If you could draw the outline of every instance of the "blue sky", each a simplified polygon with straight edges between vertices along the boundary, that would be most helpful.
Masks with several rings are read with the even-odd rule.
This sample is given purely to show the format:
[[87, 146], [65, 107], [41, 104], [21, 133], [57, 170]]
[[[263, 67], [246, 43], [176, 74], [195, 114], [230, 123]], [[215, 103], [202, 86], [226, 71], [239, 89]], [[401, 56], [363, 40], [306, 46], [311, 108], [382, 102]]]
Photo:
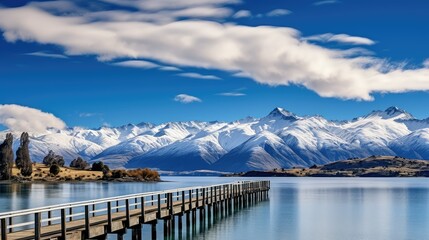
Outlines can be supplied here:
[[[97, 127], [104, 124], [116, 126], [128, 123], [198, 120], [209, 121], [214, 120], [231, 121], [249, 116], [262, 117], [275, 107], [283, 107], [299, 115], [321, 115], [329, 119], [348, 119], [365, 114], [375, 109], [384, 109], [393, 105], [403, 108], [419, 118], [429, 117], [425, 103], [429, 102], [429, 75], [424, 63], [429, 57], [428, 41], [429, 2], [424, 0], [392, 1], [347, 0], [322, 2], [301, 0], [293, 1], [258, 1], [212, 0], [195, 8], [188, 0], [180, 0], [183, 6], [174, 10], [165, 5], [153, 7], [150, 0], [123, 1], [130, 5], [118, 4], [115, 0], [93, 1], [91, 6], [83, 1], [74, 1], [74, 7], [64, 1], [45, 1], [46, 5], [25, 1], [5, 0], [0, 11], [0, 31], [3, 35], [0, 40], [1, 104], [17, 104], [52, 113], [66, 122], [68, 126]], [[161, 32], [155, 37], [146, 32], [131, 40], [129, 35], [139, 31], [141, 25], [134, 25], [136, 20], [120, 20], [121, 28], [112, 27], [119, 15], [105, 15], [107, 10], [124, 13], [123, 17], [134, 17], [135, 13], [154, 14], [137, 21], [152, 24], [153, 30]], [[99, 27], [105, 29], [103, 24], [110, 24], [108, 30], [121, 37], [110, 42], [102, 35], [96, 37], [93, 30]], [[91, 25], [92, 31], [77, 28], [84, 24], [73, 22], [64, 26], [62, 20], [71, 16]], [[189, 33], [176, 42], [166, 42], [174, 30], [181, 31], [186, 28]], [[324, 65], [326, 54], [328, 61], [344, 60], [345, 73], [331, 64], [319, 66], [318, 57]], [[179, 94], [193, 96], [188, 104], [176, 100]], [[365, 63], [356, 67], [347, 61], [364, 57]], [[246, 48], [244, 57], [238, 59], [234, 48]], [[177, 24], [184, 28], [169, 30], [160, 27]], [[211, 26], [222, 35], [213, 40]], [[372, 76], [373, 71], [380, 76], [368, 81], [361, 76]], [[276, 56], [276, 48], [271, 43], [278, 44], [283, 55]], [[288, 46], [296, 41], [309, 45], [303, 50], [300, 43], [292, 47]], [[138, 67], [131, 67], [128, 61], [138, 61]], [[45, 20], [44, 15], [53, 15], [55, 20]], [[345, 56], [347, 49], [354, 49], [355, 53]], [[333, 57], [331, 51], [340, 52], [341, 56]], [[262, 30], [257, 26], [270, 26], [268, 31]], [[178, 17], [186, 10], [194, 13]], [[277, 35], [285, 42], [274, 41]], [[247, 77], [235, 76], [242, 71]], [[153, 50], [155, 45], [166, 50]], [[315, 47], [314, 63], [311, 50]], [[352, 65], [349, 79], [347, 70]], [[14, 11], [11, 19], [9, 10]], [[327, 74], [326, 79], [318, 76]], [[186, 46], [188, 40], [193, 44]], [[33, 21], [37, 24], [26, 24]]]

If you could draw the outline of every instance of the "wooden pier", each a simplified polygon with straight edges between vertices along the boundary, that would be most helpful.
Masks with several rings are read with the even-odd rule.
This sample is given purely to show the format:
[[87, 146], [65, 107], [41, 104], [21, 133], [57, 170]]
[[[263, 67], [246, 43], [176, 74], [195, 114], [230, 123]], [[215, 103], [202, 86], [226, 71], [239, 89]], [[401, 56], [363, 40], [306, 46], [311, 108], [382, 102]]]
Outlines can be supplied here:
[[67, 240], [106, 239], [107, 234], [116, 234], [118, 239], [122, 239], [128, 228], [132, 231], [131, 240], [142, 239], [142, 224], [149, 224], [151, 228], [151, 238], [156, 240], [157, 232], [157, 223], [162, 220], [164, 237], [174, 237], [175, 231], [181, 232], [184, 226], [188, 230], [197, 224], [197, 214], [200, 223], [210, 220], [220, 215], [225, 216], [230, 213], [267, 198], [270, 185], [270, 181], [242, 181], [226, 184], [198, 187], [185, 188], [137, 194], [80, 202], [9, 212], [0, 213], [0, 229], [1, 240], [34, 240], [50, 239]]

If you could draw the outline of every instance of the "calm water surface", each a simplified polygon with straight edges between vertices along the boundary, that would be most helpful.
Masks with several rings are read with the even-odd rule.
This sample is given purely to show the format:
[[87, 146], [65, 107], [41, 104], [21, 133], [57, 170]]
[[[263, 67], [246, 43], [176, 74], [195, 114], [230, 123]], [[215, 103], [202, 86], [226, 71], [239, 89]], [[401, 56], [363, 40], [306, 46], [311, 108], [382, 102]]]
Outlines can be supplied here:
[[[364, 239], [373, 240], [414, 240], [429, 239], [429, 179], [369, 178], [271, 178], [272, 184], [269, 201], [262, 202], [252, 207], [235, 213], [231, 216], [217, 221], [204, 231], [199, 231], [190, 238], [194, 239], [257, 239], [326, 240], [360, 240]], [[154, 183], [72, 183], [50, 184], [0, 184], [0, 212], [36, 207], [69, 202], [181, 187], [214, 184], [242, 180], [238, 178], [201, 177], [163, 177], [170, 182]], [[144, 226], [144, 233], [148, 234], [150, 230]], [[158, 233], [162, 234], [162, 224], [158, 224], [160, 228]]]

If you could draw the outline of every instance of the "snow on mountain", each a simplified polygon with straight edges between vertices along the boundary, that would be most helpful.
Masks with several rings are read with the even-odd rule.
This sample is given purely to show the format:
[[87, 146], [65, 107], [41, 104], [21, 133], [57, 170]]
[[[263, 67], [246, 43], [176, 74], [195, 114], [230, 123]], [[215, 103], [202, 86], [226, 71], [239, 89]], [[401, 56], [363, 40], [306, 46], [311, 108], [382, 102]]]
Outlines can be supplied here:
[[405, 120], [414, 119], [414, 117], [409, 113], [397, 107], [390, 107], [383, 111], [374, 111], [369, 114], [363, 118], [370, 118], [374, 119], [375, 118], [382, 119], [399, 120], [397, 119]]
[[222, 169], [222, 171], [228, 171], [239, 172], [253, 170], [267, 170], [277, 168], [287, 168], [299, 165], [306, 165], [306, 163], [278, 136], [268, 131], [264, 131], [257, 134], [239, 146], [233, 149], [218, 160], [213, 166], [214, 169]]
[[429, 127], [424, 129], [420, 129], [400, 138], [396, 139], [389, 144], [389, 147], [393, 150], [400, 156], [407, 156], [408, 158], [423, 159], [429, 159]]
[[93, 158], [92, 161], [102, 161], [114, 168], [123, 167], [128, 161], [130, 159], [145, 153], [153, 149], [158, 149], [164, 146], [166, 146], [176, 141], [186, 138], [186, 137], [200, 132], [202, 128], [206, 127], [207, 123], [193, 122], [179, 122], [175, 123], [170, 123], [154, 126], [150, 129], [144, 129], [147, 131], [140, 131], [136, 130], [135, 133], [140, 133], [140, 135], [127, 139], [114, 146], [108, 148]]
[[[341, 126], [336, 125], [336, 123], [327, 120], [321, 117], [309, 117], [296, 122], [287, 128], [282, 129], [277, 133], [289, 147], [305, 161], [305, 166], [316, 164], [324, 164], [331, 161], [334, 159], [341, 159], [353, 156], [351, 150], [352, 148], [349, 143], [338, 134], [338, 130], [341, 130]], [[330, 150], [335, 149], [335, 152]]]
[[[330, 121], [319, 116], [302, 117], [281, 108], [276, 108], [263, 118], [248, 117], [234, 122], [173, 122], [156, 125], [147, 123], [131, 124], [118, 127], [104, 127], [97, 129], [87, 129], [78, 127], [62, 130], [52, 129], [42, 134], [30, 134], [30, 149], [32, 160], [41, 161], [48, 151], [52, 150], [65, 157], [66, 163], [79, 156], [92, 162], [102, 160], [113, 168], [128, 167], [126, 168], [147, 167], [173, 171], [182, 171], [206, 169], [225, 171], [241, 171], [322, 164], [332, 161], [354, 157], [366, 157], [370, 155], [397, 155], [410, 158], [429, 159], [429, 119], [420, 120], [403, 110], [396, 107], [391, 107], [383, 111], [374, 111], [367, 115], [348, 121]], [[20, 133], [14, 133], [15, 140], [14, 149], [18, 146]], [[2, 131], [0, 135], [2, 139], [8, 131]]]

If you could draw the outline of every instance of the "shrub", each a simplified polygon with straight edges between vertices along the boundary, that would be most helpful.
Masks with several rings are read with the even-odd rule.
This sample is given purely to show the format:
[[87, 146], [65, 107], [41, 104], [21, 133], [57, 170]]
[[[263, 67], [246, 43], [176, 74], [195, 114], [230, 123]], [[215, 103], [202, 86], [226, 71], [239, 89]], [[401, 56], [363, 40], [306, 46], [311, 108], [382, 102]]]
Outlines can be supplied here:
[[113, 170], [112, 172], [112, 176], [110, 177], [115, 178], [122, 178], [127, 177], [129, 176], [126, 170]]
[[70, 167], [82, 170], [86, 169], [89, 165], [87, 162], [80, 157], [79, 157], [75, 159], [70, 163]]
[[50, 170], [49, 170], [51, 174], [55, 176], [59, 174], [61, 170], [59, 166], [55, 164], [53, 164], [52, 166], [51, 164]]
[[137, 178], [143, 180], [159, 180], [160, 177], [158, 172], [157, 171], [146, 168], [144, 169], [140, 169], [130, 170], [128, 171], [128, 175], [131, 177]]
[[48, 154], [44, 157], [43, 161], [43, 165], [44, 164], [47, 166], [57, 165], [63, 167], [65, 163], [64, 158], [62, 156], [58, 155], [56, 155], [51, 149]]
[[107, 177], [108, 173], [109, 175], [110, 169], [110, 168], [101, 161], [99, 161], [94, 163], [93, 162], [91, 169], [93, 171], [102, 171], [103, 173], [103, 177]]
[[104, 164], [102, 161], [97, 161], [99, 162], [94, 162], [92, 165], [91, 170], [94, 171], [103, 171], [105, 165]]

